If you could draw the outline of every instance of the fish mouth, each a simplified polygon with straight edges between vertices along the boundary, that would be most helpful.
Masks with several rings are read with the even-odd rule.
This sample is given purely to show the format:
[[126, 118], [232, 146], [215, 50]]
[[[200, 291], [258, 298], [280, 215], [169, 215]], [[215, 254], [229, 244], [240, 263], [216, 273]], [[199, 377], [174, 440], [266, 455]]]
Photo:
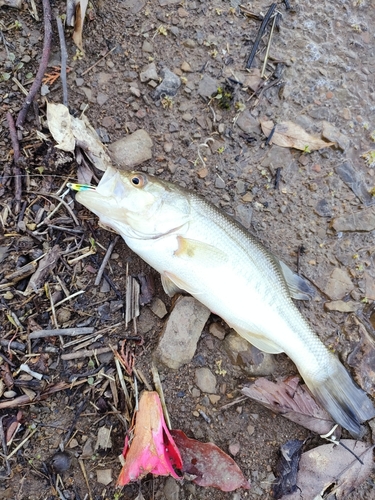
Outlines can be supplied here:
[[108, 167], [98, 185], [96, 189], [96, 192], [101, 195], [106, 197], [121, 198], [125, 195], [125, 191], [124, 187], [119, 171], [112, 167]]

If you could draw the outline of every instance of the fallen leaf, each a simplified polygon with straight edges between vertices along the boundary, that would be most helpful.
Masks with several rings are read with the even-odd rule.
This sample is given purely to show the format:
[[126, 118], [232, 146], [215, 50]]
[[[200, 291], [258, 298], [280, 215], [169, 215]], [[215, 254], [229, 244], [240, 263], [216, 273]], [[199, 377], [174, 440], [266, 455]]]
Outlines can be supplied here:
[[91, 125], [88, 119], [84, 114], [79, 118], [71, 117], [72, 133], [76, 141], [77, 146], [81, 147], [94, 166], [100, 170], [105, 171], [112, 163], [108, 154], [96, 131]]
[[302, 452], [302, 447], [305, 441], [297, 440], [289, 440], [280, 447], [280, 457], [277, 466], [277, 471], [279, 476], [272, 487], [272, 493], [274, 498], [279, 499], [284, 495], [291, 494], [297, 490], [297, 476], [300, 459]]
[[[282, 147], [293, 148], [309, 152], [334, 145], [334, 142], [327, 142], [306, 132], [302, 127], [290, 121], [287, 121], [276, 124], [275, 130], [269, 144], [274, 144]], [[261, 119], [260, 123], [263, 133], [268, 137], [273, 129], [275, 124], [272, 120], [265, 119]]]
[[47, 115], [48, 127], [54, 139], [57, 143], [56, 148], [62, 149], [64, 151], [73, 152], [75, 148], [75, 139], [72, 132], [71, 123], [71, 116], [67, 107], [62, 104], [56, 104], [47, 102]]
[[300, 379], [296, 376], [283, 380], [279, 380], [275, 383], [263, 377], [257, 379], [256, 382], [242, 389], [243, 394], [262, 404], [271, 410], [282, 415], [292, 421], [320, 435], [326, 434], [331, 430], [335, 423], [327, 412], [316, 402], [308, 389], [305, 385], [299, 385]]
[[[339, 441], [345, 446], [337, 444], [328, 444], [320, 446], [302, 454], [297, 479], [297, 491], [290, 495], [284, 495], [281, 500], [321, 499], [334, 499], [338, 500], [342, 499], [367, 479], [373, 468], [373, 446], [369, 446], [362, 442], [348, 439]], [[348, 451], [344, 446], [348, 447], [363, 463], [363, 464]]]
[[250, 484], [232, 458], [227, 455], [215, 445], [211, 443], [205, 443], [189, 438], [180, 430], [171, 430], [171, 433], [181, 454], [183, 463], [183, 472], [196, 476], [193, 480], [196, 484], [205, 487], [214, 487], [224, 491], [232, 491], [239, 488], [250, 489]]
[[88, 0], [79, 0], [76, 5], [75, 15], [74, 30], [72, 37], [75, 44], [81, 52], [84, 52], [83, 47], [82, 34], [85, 15], [88, 4]]

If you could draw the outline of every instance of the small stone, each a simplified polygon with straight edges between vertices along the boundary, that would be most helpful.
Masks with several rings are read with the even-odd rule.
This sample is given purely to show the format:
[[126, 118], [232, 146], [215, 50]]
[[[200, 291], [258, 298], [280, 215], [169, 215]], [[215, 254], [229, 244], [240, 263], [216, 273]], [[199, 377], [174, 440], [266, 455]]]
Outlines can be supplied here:
[[178, 483], [174, 478], [170, 477], [168, 477], [165, 482], [163, 490], [164, 494], [163, 500], [179, 500], [180, 488]]
[[224, 189], [226, 186], [225, 182], [221, 177], [217, 176], [216, 175], [215, 182], [215, 187], [219, 189]]
[[104, 427], [100, 427], [97, 436], [97, 441], [95, 447], [95, 451], [99, 450], [100, 451], [106, 451], [112, 448], [111, 431], [112, 428], [110, 428], [103, 426]]
[[331, 274], [325, 287], [324, 292], [331, 300], [339, 300], [349, 293], [353, 290], [354, 286], [346, 270], [339, 268], [335, 268]]
[[335, 127], [327, 121], [323, 121], [323, 125], [322, 136], [329, 141], [335, 142], [340, 149], [344, 151], [349, 148], [350, 144], [350, 140], [347, 136], [343, 134]]
[[253, 212], [251, 207], [246, 206], [242, 204], [240, 204], [235, 207], [235, 216], [238, 221], [246, 228], [249, 229], [251, 225], [252, 217]]
[[354, 231], [363, 232], [367, 232], [375, 230], [375, 209], [372, 207], [355, 213], [351, 213], [347, 215], [333, 219], [332, 223], [332, 227], [338, 232]]
[[217, 80], [214, 79], [208, 75], [204, 75], [202, 79], [200, 80], [198, 88], [198, 93], [200, 96], [210, 98], [213, 94], [217, 92], [218, 87], [220, 86]]
[[181, 118], [185, 121], [188, 122], [192, 121], [194, 117], [193, 116], [192, 114], [188, 113], [184, 113]]
[[201, 168], [197, 173], [198, 177], [203, 179], [203, 178], [207, 177], [207, 176], [209, 173], [208, 169], [205, 167]]
[[185, 61], [181, 64], [181, 70], [184, 72], [192, 72], [192, 69], [189, 63]]
[[211, 323], [209, 327], [209, 331], [212, 335], [221, 340], [224, 340], [225, 336], [225, 330], [224, 326], [217, 322], [215, 323]]
[[132, 85], [129, 89], [131, 94], [137, 96], [135, 97], [139, 97], [141, 96], [141, 92], [140, 91], [137, 87], [133, 86]]
[[275, 369], [274, 357], [270, 354], [261, 351], [247, 341], [233, 330], [230, 334], [225, 337], [224, 344], [224, 348], [233, 364], [240, 367], [244, 372], [252, 376], [257, 375], [271, 375]]
[[322, 198], [317, 204], [315, 208], [315, 212], [319, 215], [323, 217], [331, 217], [332, 215], [332, 209], [327, 200], [323, 199]]
[[201, 391], [195, 387], [193, 387], [191, 391], [191, 393], [192, 397], [196, 399], [200, 397], [201, 395]]
[[111, 483], [112, 479], [112, 469], [101, 469], [103, 470], [97, 469], [96, 472], [97, 478], [97, 482], [106, 486], [107, 485]]
[[252, 116], [249, 110], [246, 110], [241, 113], [240, 114], [236, 122], [236, 125], [242, 130], [246, 133], [252, 135], [258, 135], [258, 137], [261, 133], [261, 128], [258, 120]]
[[152, 153], [151, 148], [153, 143], [151, 138], [145, 130], [140, 129], [135, 132], [113, 143], [108, 146], [113, 161], [118, 164], [120, 169], [123, 168], [127, 170], [132, 168], [152, 158]]
[[329, 91], [326, 93], [326, 98], [328, 99], [332, 99], [334, 96], [333, 92]]
[[57, 311], [57, 319], [58, 323], [62, 324], [66, 323], [70, 320], [71, 316], [71, 313], [69, 309], [63, 308]]
[[180, 18], [185, 18], [189, 16], [188, 10], [187, 12], [185, 9], [181, 8], [179, 8], [177, 12]]
[[167, 310], [165, 305], [163, 301], [159, 298], [156, 297], [152, 302], [150, 306], [150, 308], [155, 315], [161, 319], [167, 314]]
[[255, 430], [255, 426], [254, 426], [251, 424], [250, 423], [247, 427], [247, 431], [249, 435], [252, 435], [253, 434]]
[[3, 394], [4, 397], [9, 399], [14, 398], [17, 394], [16, 392], [12, 390], [7, 390], [9, 391], [5, 391]]
[[188, 48], [195, 48], [196, 46], [196, 42], [194, 40], [190, 39], [186, 39], [183, 41], [183, 45]]
[[69, 444], [69, 448], [73, 449], [79, 446], [79, 444], [77, 440], [77, 439], [74, 438], [70, 440]]
[[157, 87], [155, 91], [151, 97], [156, 101], [161, 98], [166, 96], [170, 97], [174, 97], [177, 93], [177, 92], [181, 85], [181, 81], [178, 75], [165, 67], [161, 71], [161, 75], [163, 79], [161, 83]]
[[325, 309], [326, 309], [330, 311], [337, 311], [345, 313], [354, 312], [356, 312], [361, 306], [359, 303], [352, 301], [345, 302], [341, 300], [336, 300], [338, 301], [326, 302], [324, 305]]
[[143, 42], [142, 49], [143, 52], [152, 53], [154, 49], [152, 44], [147, 40], [146, 40]]
[[3, 296], [4, 299], [6, 300], [10, 300], [14, 298], [14, 296], [11, 291], [7, 291]]
[[240, 444], [237, 442], [233, 442], [235, 443], [230, 443], [228, 447], [229, 451], [232, 456], [236, 456], [239, 453], [240, 449]]
[[81, 456], [80, 457], [80, 458], [85, 459], [90, 459], [92, 456], [94, 452], [93, 444], [93, 440], [92, 438], [88, 438], [83, 447]]
[[157, 81], [159, 80], [159, 76], [158, 76], [156, 67], [155, 63], [150, 63], [150, 64], [145, 67], [144, 67], [139, 76], [142, 83], [146, 83], [151, 80]]
[[261, 82], [263, 81], [260, 70], [257, 68], [252, 68], [249, 73], [250, 74], [247, 74], [243, 83], [244, 88], [245, 87], [249, 87], [253, 92], [257, 91]]
[[219, 401], [221, 398], [221, 396], [213, 394], [209, 394], [209, 398], [210, 402], [214, 405], [219, 402]]
[[109, 95], [105, 94], [101, 92], [99, 92], [97, 96], [97, 103], [101, 106], [106, 103], [109, 98]]
[[369, 273], [365, 271], [364, 273], [365, 289], [365, 295], [367, 299], [371, 300], [375, 300], [375, 281], [373, 277]]
[[205, 324], [210, 314], [209, 310], [195, 299], [192, 297], [184, 296], [178, 298], [162, 332], [155, 354], [156, 359], [170, 368], [177, 369], [185, 364], [190, 362], [195, 353], [198, 341]]
[[204, 393], [208, 393], [212, 394], [216, 392], [216, 378], [209, 368], [205, 367], [197, 368], [195, 372], [195, 382], [199, 389]]

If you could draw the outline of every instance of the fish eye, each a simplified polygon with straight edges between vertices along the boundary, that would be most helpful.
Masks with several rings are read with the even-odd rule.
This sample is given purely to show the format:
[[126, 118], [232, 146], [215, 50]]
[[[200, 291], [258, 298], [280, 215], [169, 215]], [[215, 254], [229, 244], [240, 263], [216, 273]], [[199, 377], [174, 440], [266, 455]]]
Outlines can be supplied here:
[[135, 175], [131, 177], [131, 181], [132, 185], [138, 188], [139, 188], [143, 187], [146, 183], [146, 178], [144, 175], [140, 174], [135, 174]]

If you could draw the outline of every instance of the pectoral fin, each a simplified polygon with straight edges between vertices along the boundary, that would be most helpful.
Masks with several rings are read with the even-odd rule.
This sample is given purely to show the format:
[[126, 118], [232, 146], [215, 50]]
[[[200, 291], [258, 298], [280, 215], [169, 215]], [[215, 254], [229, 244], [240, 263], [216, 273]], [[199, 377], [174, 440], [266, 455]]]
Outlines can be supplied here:
[[278, 354], [284, 352], [282, 348], [281, 348], [272, 341], [259, 334], [255, 334], [234, 326], [232, 327], [235, 331], [249, 342], [262, 351], [271, 354]]
[[211, 267], [216, 267], [225, 264], [228, 260], [228, 255], [224, 252], [216, 247], [200, 241], [177, 236], [178, 246], [177, 250], [175, 250], [174, 255], [179, 258], [185, 260], [194, 260], [198, 266]]
[[306, 280], [295, 273], [284, 263], [281, 261], [279, 261], [280, 267], [284, 277], [287, 283], [291, 297], [298, 300], [310, 300], [315, 294], [315, 290]]
[[162, 283], [164, 289], [168, 295], [172, 296], [176, 293], [186, 292], [192, 295], [198, 295], [201, 293], [198, 288], [194, 287], [187, 283], [182, 279], [170, 272], [164, 271], [162, 275]]

